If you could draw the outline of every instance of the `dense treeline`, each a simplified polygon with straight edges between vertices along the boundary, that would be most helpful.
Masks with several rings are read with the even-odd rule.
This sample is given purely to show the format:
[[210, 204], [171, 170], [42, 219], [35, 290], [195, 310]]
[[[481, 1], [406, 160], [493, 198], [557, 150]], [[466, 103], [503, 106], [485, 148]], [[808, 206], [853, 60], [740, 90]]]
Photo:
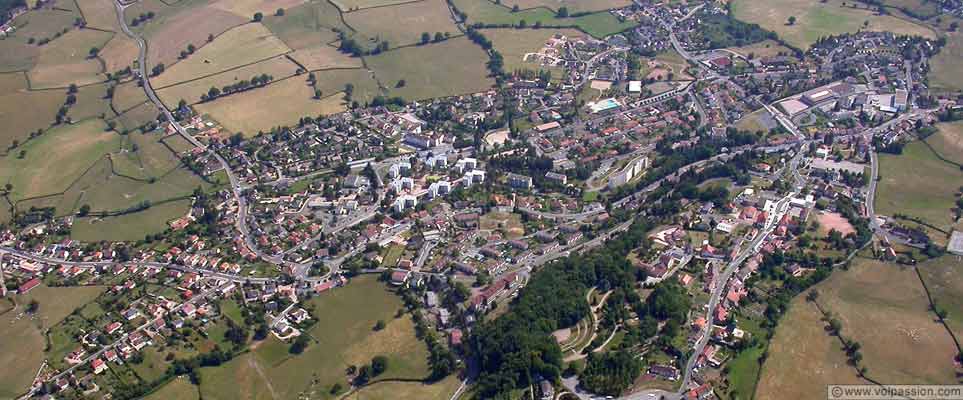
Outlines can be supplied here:
[[606, 395], [616, 396], [632, 385], [639, 375], [642, 367], [641, 362], [634, 354], [627, 352], [607, 352], [605, 353], [590, 353], [587, 360], [586, 366], [580, 378], [580, 383], [591, 392]]
[[771, 39], [775, 40], [778, 36], [773, 32], [768, 31], [762, 28], [757, 24], [752, 24], [743, 22], [724, 14], [711, 14], [702, 16], [703, 23], [701, 26], [703, 37], [708, 43], [709, 48], [717, 48], [738, 47], [760, 42], [764, 40]]

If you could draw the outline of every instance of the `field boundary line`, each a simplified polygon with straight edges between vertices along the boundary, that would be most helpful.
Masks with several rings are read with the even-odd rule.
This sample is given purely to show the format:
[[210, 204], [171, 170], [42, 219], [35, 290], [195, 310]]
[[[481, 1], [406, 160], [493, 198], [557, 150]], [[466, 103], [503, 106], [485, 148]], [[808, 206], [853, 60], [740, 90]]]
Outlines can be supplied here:
[[[359, 8], [352, 10], [344, 11], [340, 11], [344, 14], [345, 13], [351, 14], [350, 13], [375, 9], [393, 7], [407, 5], [430, 1], [428, 0], [408, 0], [403, 2], [388, 4], [378, 5], [369, 7]], [[339, 11], [341, 9], [338, 7]], [[337, 5], [334, 6], [337, 7]]]
[[947, 331], [957, 347], [957, 356], [963, 354], [963, 350], [958, 339], [943, 317], [936, 313], [937, 305], [934, 301], [930, 291], [924, 279], [919, 271], [919, 267], [914, 265], [912, 268], [918, 277], [926, 295], [931, 309], [936, 316], [939, 322]]
[[294, 50], [290, 50], [287, 52], [265, 58], [217, 72], [209, 74], [161, 87], [154, 88], [155, 92], [184, 84], [195, 82], [201, 80], [249, 66], [279, 58], [283, 58], [288, 55], [294, 52]]

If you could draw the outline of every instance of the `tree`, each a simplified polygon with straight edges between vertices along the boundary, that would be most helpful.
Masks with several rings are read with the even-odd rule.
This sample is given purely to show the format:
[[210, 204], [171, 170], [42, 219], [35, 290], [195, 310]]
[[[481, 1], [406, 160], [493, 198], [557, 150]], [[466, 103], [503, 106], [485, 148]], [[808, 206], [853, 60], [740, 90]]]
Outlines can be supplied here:
[[163, 63], [159, 63], [152, 68], [151, 73], [152, 71], [152, 76], [156, 76], [159, 75], [164, 72], [165, 68]]
[[290, 354], [301, 354], [308, 345], [308, 339], [306, 335], [301, 335], [296, 338], [294, 342], [289, 349]]
[[208, 92], [208, 95], [209, 99], [213, 99], [219, 96], [220, 96], [221, 92], [218, 88], [214, 87], [211, 87]]
[[518, 5], [516, 3], [512, 8], [512, 12], [518, 12], [520, 9]]
[[796, 21], [796, 17], [794, 16], [790, 16], [787, 21], [790, 26], [794, 25]]
[[329, 392], [331, 393], [329, 394], [337, 394], [343, 390], [343, 388], [341, 384], [339, 383], [335, 383], [331, 388]]
[[569, 16], [569, 12], [567, 8], [563, 6], [559, 8], [556, 14], [557, 17], [561, 18], [565, 18]]
[[440, 32], [436, 32], [434, 36], [434, 42], [440, 42], [445, 40], [446, 38], [446, 36]]
[[282, 8], [278, 8], [275, 13], [275, 16], [283, 16], [285, 13], [284, 9]]
[[37, 300], [36, 299], [32, 299], [28, 304], [28, 305], [26, 309], [27, 312], [32, 314], [37, 312], [39, 309], [39, 304]]
[[90, 205], [89, 204], [85, 204], [80, 207], [80, 208], [78, 212], [78, 216], [84, 217], [84, 216], [88, 215], [91, 209]]
[[253, 15], [253, 19], [252, 17], [253, 22], [258, 22], [262, 21], [263, 17], [263, 15], [261, 12], [257, 12]]
[[395, 87], [397, 88], [401, 88], [405, 86], [406, 85], [406, 81], [403, 79], [402, 79], [397, 82]]
[[89, 51], [89, 57], [92, 58], [96, 57], [99, 53], [100, 49], [96, 47], [92, 47]]
[[376, 376], [381, 374], [387, 369], [388, 365], [388, 361], [386, 357], [382, 355], [378, 355], [373, 358], [371, 364], [372, 376]]
[[431, 35], [427, 32], [423, 32], [421, 35], [421, 39], [420, 43], [423, 45], [428, 43], [431, 39]]
[[373, 329], [376, 331], [379, 331], [384, 329], [386, 325], [384, 320], [378, 320], [375, 325]]
[[820, 294], [818, 290], [816, 289], [812, 289], [808, 294], [807, 292], [806, 300], [810, 302], [814, 302], [818, 299]]
[[314, 93], [315, 99], [321, 99], [323, 93], [322, 92], [320, 89], [315, 89]]

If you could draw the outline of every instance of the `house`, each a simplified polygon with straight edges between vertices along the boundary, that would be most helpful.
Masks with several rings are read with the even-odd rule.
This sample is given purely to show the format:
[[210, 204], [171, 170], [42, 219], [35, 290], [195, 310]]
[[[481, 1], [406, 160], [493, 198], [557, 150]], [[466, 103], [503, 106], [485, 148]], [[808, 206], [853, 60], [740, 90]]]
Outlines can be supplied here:
[[93, 370], [94, 374], [99, 374], [103, 372], [108, 368], [106, 364], [106, 362], [99, 358], [97, 358], [92, 362], [91, 366]]
[[510, 187], [518, 189], [531, 189], [533, 182], [532, 178], [528, 176], [512, 173], [508, 174], [508, 182]]
[[18, 294], [22, 295], [28, 292], [34, 288], [41, 284], [41, 280], [38, 278], [34, 278], [29, 280], [23, 284], [18, 288]]
[[411, 271], [407, 270], [396, 270], [391, 273], [390, 280], [391, 284], [397, 286], [401, 286], [407, 283], [411, 276]]
[[459, 329], [455, 328], [457, 329], [453, 329], [450, 333], [450, 342], [451, 346], [456, 346], [461, 345], [463, 336], [463, 332]]
[[106, 326], [105, 331], [108, 335], [113, 334], [119, 330], [122, 326], [122, 324], [118, 322], [112, 322]]
[[651, 366], [647, 372], [652, 375], [657, 376], [670, 381], [674, 381], [678, 379], [679, 375], [678, 371], [675, 367], [666, 365], [660, 365], [656, 364]]
[[553, 400], [555, 395], [554, 388], [550, 382], [545, 379], [541, 379], [539, 383], [539, 387], [541, 394], [541, 400]]

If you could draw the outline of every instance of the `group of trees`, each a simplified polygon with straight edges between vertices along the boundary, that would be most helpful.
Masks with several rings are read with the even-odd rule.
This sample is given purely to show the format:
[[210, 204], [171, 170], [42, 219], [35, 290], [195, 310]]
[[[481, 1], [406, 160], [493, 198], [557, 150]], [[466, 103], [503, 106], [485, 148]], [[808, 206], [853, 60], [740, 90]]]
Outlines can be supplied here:
[[435, 32], [433, 40], [430, 32], [423, 32], [421, 35], [421, 39], [419, 43], [420, 45], [424, 45], [430, 42], [434, 43], [438, 43], [448, 39], [450, 35], [447, 33]]
[[152, 11], [147, 12], [139, 14], [136, 18], [131, 21], [130, 25], [135, 27], [143, 23], [147, 22], [155, 17], [155, 13]]
[[630, 352], [619, 351], [621, 352], [589, 353], [585, 368], [580, 376], [580, 384], [593, 393], [613, 396], [617, 396], [633, 384], [640, 374], [642, 364], [638, 357]]
[[265, 74], [253, 76], [250, 80], [242, 80], [232, 84], [227, 85], [219, 89], [215, 87], [211, 87], [207, 93], [201, 95], [201, 101], [204, 102], [209, 101], [231, 94], [266, 85], [274, 79], [272, 75]]
[[746, 23], [738, 20], [726, 14], [706, 14], [702, 16], [703, 22], [700, 26], [700, 32], [708, 47], [709, 48], [722, 48], [743, 46], [769, 39], [775, 40], [779, 38], [774, 32], [768, 31], [756, 24]]

